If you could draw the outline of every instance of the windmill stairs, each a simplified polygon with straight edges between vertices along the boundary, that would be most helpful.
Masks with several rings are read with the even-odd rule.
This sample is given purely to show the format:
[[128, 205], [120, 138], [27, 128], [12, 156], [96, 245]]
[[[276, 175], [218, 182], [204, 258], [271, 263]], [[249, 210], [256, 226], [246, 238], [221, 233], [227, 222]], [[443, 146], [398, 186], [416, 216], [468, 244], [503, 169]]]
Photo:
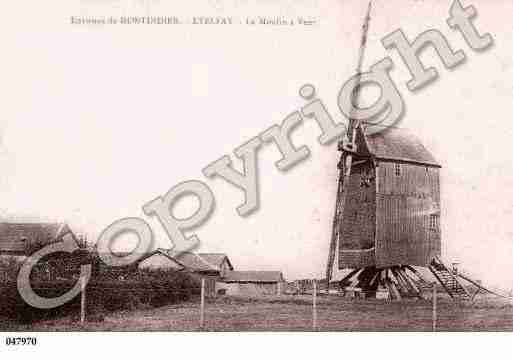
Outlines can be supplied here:
[[[389, 293], [388, 299], [396, 300], [400, 300], [404, 298], [424, 298], [423, 294], [432, 291], [437, 282], [428, 282], [423, 276], [414, 266], [407, 265], [379, 269], [374, 267], [359, 268], [353, 270], [338, 282], [339, 286], [344, 294], [349, 292], [356, 291], [367, 297], [376, 295], [379, 286], [383, 288]], [[481, 283], [472, 279], [467, 275], [460, 272], [445, 265], [440, 258], [435, 257], [427, 268], [451, 298], [456, 301], [473, 301], [478, 293], [484, 293], [490, 294], [508, 299], [512, 298], [493, 291], [481, 285]], [[476, 288], [478, 289], [471, 294], [471, 288]]]
[[458, 300], [473, 300], [475, 295], [471, 295], [464, 285], [461, 283], [457, 273], [450, 269], [445, 266], [441, 260], [437, 257], [435, 257], [428, 268], [434, 276], [440, 283], [445, 290], [451, 298]]

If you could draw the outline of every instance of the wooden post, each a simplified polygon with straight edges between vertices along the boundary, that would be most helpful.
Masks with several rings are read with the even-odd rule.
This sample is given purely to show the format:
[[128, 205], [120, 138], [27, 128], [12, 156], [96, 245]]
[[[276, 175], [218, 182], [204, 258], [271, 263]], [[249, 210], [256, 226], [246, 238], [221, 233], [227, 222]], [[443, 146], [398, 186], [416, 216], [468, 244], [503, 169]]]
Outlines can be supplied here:
[[313, 280], [313, 330], [316, 330], [317, 328], [317, 310], [316, 305], [317, 291], [317, 287], [316, 280]]
[[85, 322], [86, 312], [86, 278], [85, 276], [81, 276], [80, 278], [81, 284], [81, 311], [80, 322], [83, 324]]
[[433, 299], [432, 297], [433, 305], [433, 331], [436, 331], [437, 319], [437, 290], [436, 283], [433, 283]]
[[201, 281], [201, 300], [200, 319], [200, 328], [202, 328], [203, 330], [204, 324], [204, 317], [205, 299], [205, 278], [202, 278]]

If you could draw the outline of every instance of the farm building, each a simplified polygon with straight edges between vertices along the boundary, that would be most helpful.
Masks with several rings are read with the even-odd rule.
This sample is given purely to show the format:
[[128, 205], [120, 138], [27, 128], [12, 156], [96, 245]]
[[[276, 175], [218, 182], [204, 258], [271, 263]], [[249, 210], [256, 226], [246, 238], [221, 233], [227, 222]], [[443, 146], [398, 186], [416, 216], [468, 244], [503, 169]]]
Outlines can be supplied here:
[[157, 249], [146, 256], [140, 261], [139, 266], [141, 268], [154, 269], [161, 269], [184, 270], [203, 275], [222, 277], [228, 271], [233, 270], [233, 267], [227, 255], [219, 253], [197, 253], [187, 252], [175, 253], [171, 251], [163, 249]]
[[166, 270], [186, 271], [198, 276], [206, 279], [205, 285], [206, 295], [212, 298], [216, 293], [216, 283], [229, 272], [234, 269], [227, 255], [219, 253], [201, 253], [183, 252], [177, 253], [163, 249], [158, 249], [147, 256], [139, 262], [139, 268]]
[[218, 285], [218, 291], [224, 289], [227, 295], [278, 295], [284, 293], [287, 285], [286, 281], [284, 279], [282, 272], [278, 271], [231, 271], [226, 273], [226, 274]]
[[[78, 248], [82, 249], [83, 245], [76, 237], [69, 227], [64, 223], [5, 223], [0, 223], [0, 260], [7, 265], [13, 261], [22, 262], [38, 251], [49, 245], [65, 241], [75, 241]], [[40, 279], [55, 279], [73, 276], [78, 274], [80, 270], [80, 264], [86, 255], [83, 250], [78, 250], [72, 253], [58, 252], [47, 255], [38, 261], [37, 265], [33, 268], [32, 277]], [[2, 273], [2, 279], [7, 279], [6, 273]]]
[[7, 256], [14, 256], [25, 257], [29, 256], [47, 245], [55, 243], [69, 238], [77, 241], [76, 237], [67, 225], [63, 223], [5, 223], [0, 223], [0, 255]]

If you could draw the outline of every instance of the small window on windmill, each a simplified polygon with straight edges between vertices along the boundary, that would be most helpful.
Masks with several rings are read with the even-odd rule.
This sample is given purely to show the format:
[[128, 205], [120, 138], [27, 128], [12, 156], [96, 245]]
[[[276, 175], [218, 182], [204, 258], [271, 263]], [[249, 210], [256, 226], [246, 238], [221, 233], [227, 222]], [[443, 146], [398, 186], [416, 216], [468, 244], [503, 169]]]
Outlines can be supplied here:
[[375, 178], [374, 173], [371, 169], [367, 169], [361, 173], [360, 182], [360, 187], [370, 187], [372, 182], [374, 182]]
[[432, 214], [430, 215], [429, 228], [431, 230], [437, 230], [439, 225], [438, 216], [437, 214]]
[[400, 176], [401, 174], [401, 168], [400, 164], [396, 163], [395, 166], [395, 174], [396, 176]]

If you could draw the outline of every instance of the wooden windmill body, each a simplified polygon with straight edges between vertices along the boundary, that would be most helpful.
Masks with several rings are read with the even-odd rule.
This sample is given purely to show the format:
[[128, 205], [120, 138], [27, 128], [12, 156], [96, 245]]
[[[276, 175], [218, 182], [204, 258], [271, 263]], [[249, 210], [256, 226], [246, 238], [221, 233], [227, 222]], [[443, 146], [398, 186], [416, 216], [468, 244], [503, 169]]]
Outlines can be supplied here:
[[[439, 171], [441, 167], [416, 137], [407, 130], [393, 127], [368, 137], [363, 126], [358, 126], [355, 130], [352, 151], [346, 151], [341, 145], [342, 155], [339, 165], [341, 176], [338, 201], [336, 215], [334, 222], [334, 233], [338, 247], [338, 269], [353, 269], [342, 281], [341, 285], [353, 285], [374, 296], [380, 286], [390, 291], [390, 296], [400, 298], [404, 296], [421, 296], [422, 288], [427, 284], [413, 266], [430, 268], [433, 263], [441, 255], [440, 213], [440, 190]], [[335, 253], [329, 253], [333, 259]]]
[[[455, 269], [450, 269], [441, 261], [440, 198], [440, 165], [418, 139], [408, 130], [395, 127], [390, 127], [372, 135], [366, 135], [364, 126], [359, 124], [352, 131], [350, 145], [339, 144], [342, 154], [339, 164], [340, 173], [334, 221], [326, 277], [329, 288], [336, 253], [338, 249], [338, 270], [351, 270], [339, 283], [340, 288], [353, 287], [368, 296], [375, 296], [380, 288], [385, 290], [393, 300], [405, 297], [423, 297], [423, 292], [434, 285], [424, 279], [417, 267], [425, 267], [453, 299], [473, 299], [477, 293], [482, 292], [502, 296], [492, 291]], [[469, 284], [478, 289], [473, 295], [469, 291]], [[463, 286], [462, 280], [468, 283]]]
[[[441, 260], [440, 199], [440, 165], [416, 137], [407, 130], [392, 126], [380, 130], [370, 135], [366, 134], [366, 125], [350, 113], [347, 137], [339, 143], [339, 149], [342, 153], [338, 166], [340, 170], [333, 223], [326, 270], [327, 294], [330, 286], [335, 258], [338, 249], [338, 269], [352, 269], [339, 283], [340, 288], [350, 286], [370, 295], [375, 295], [380, 287], [385, 288], [391, 297], [400, 299], [404, 296], [422, 297], [422, 291], [434, 285], [426, 281], [415, 267], [426, 267], [451, 297], [458, 299], [472, 299], [480, 291], [502, 296], [484, 287], [466, 275], [448, 268]], [[369, 3], [363, 25], [356, 74], [360, 77], [370, 22], [371, 3]], [[479, 289], [473, 294], [469, 293], [468, 286], [461, 283], [461, 279]], [[351, 103], [358, 103], [360, 87], [356, 87]]]
[[406, 296], [422, 297], [422, 291], [431, 286], [414, 267], [426, 267], [453, 298], [471, 298], [470, 292], [459, 282], [458, 276], [441, 263], [440, 203], [440, 165], [416, 137], [407, 130], [392, 126], [372, 135], [366, 135], [364, 126], [359, 124], [352, 131], [350, 146], [340, 144], [342, 155], [339, 163], [340, 175], [332, 238], [326, 275], [328, 284], [331, 278], [335, 253], [338, 246], [338, 269], [351, 269], [350, 273], [339, 282], [341, 287], [353, 287], [373, 297], [380, 288], [385, 289], [392, 298], [399, 299]]
[[357, 150], [353, 155], [352, 169], [346, 187], [347, 197], [340, 221], [339, 232], [338, 269], [371, 267], [382, 268], [406, 265], [428, 267], [434, 258], [441, 255], [440, 216], [440, 189], [439, 172], [440, 166], [433, 157], [413, 135], [404, 129], [390, 128], [371, 136], [366, 136], [362, 127], [358, 127], [356, 137]]

